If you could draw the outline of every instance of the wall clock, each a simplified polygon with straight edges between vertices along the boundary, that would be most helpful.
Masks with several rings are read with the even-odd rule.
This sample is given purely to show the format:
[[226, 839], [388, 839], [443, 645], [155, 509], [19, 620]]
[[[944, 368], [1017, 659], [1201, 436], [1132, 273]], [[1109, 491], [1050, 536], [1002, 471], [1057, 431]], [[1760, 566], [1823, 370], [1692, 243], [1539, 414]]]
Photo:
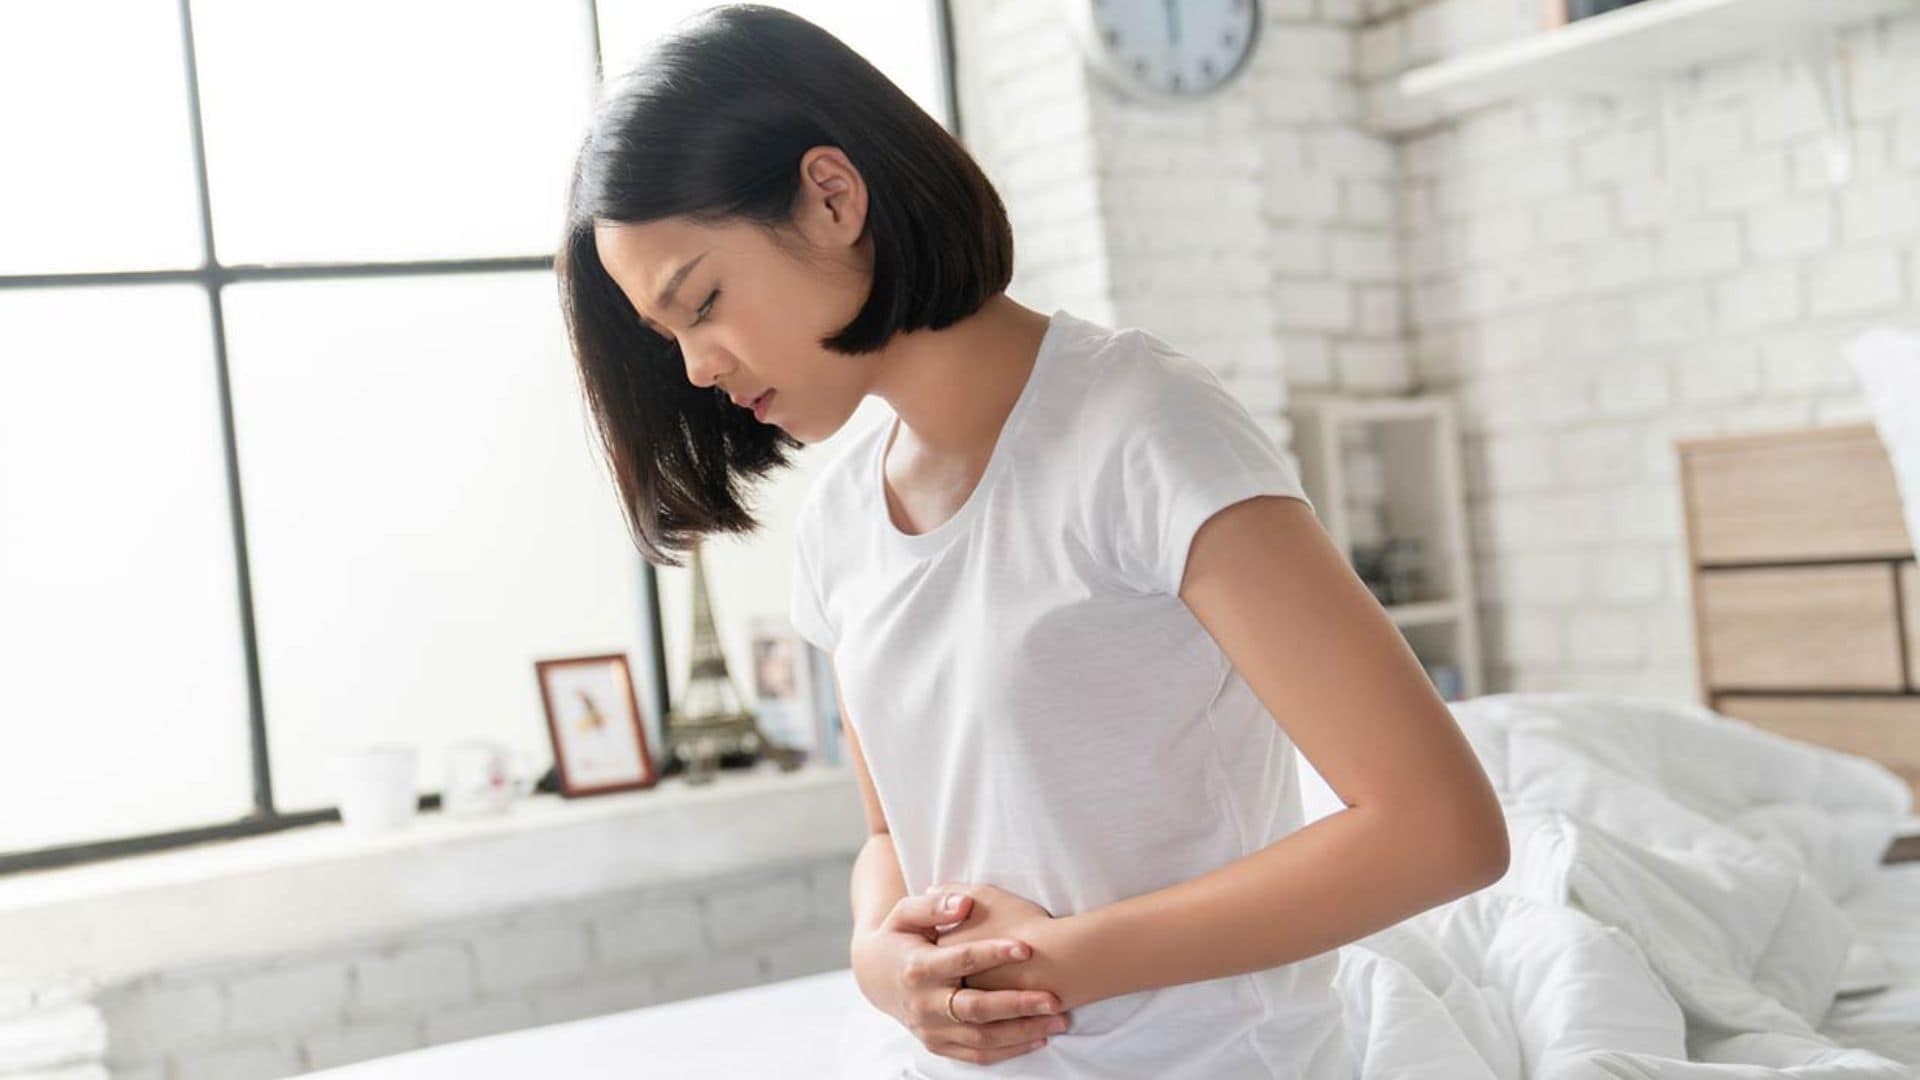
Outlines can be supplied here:
[[1077, 43], [1090, 66], [1120, 92], [1140, 100], [1167, 104], [1196, 101], [1221, 90], [1244, 71], [1256, 45], [1261, 25], [1260, 0], [1064, 0]]

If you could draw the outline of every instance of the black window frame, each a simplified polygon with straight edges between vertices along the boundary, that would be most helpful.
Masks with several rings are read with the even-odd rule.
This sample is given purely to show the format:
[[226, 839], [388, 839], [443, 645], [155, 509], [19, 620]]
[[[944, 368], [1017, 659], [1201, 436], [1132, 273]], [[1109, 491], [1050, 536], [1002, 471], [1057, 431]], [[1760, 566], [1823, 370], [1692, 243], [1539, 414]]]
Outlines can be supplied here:
[[[165, 284], [197, 284], [207, 298], [211, 324], [240, 624], [249, 702], [248, 730], [253, 808], [240, 819], [195, 827], [0, 854], [0, 876], [77, 865], [276, 832], [341, 819], [338, 807], [285, 813], [275, 807], [262, 696], [250, 568], [234, 428], [223, 295], [230, 283], [516, 272], [553, 269], [553, 255], [385, 262], [222, 265], [216, 254], [190, 0], [177, 0], [186, 82], [189, 126], [203, 254], [201, 266], [183, 269], [87, 272], [0, 276], [0, 289]], [[641, 617], [650, 634], [651, 706], [655, 716], [666, 717], [670, 703], [657, 570], [636, 554], [642, 577]], [[960, 137], [956, 59], [950, 0], [923, 0], [933, 5], [950, 130]], [[595, 88], [605, 83], [598, 0], [579, 0], [592, 37]], [[421, 811], [438, 811], [442, 796], [435, 792], [419, 796]]]

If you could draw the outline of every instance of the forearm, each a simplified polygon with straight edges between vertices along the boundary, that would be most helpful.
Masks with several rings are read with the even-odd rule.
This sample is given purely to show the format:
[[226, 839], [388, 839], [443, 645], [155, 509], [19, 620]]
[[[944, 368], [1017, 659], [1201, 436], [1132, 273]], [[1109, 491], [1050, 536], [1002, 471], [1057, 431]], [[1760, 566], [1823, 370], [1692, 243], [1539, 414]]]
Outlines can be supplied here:
[[1349, 807], [1303, 827], [1263, 849], [1196, 878], [1055, 921], [1061, 986], [1055, 989], [1067, 1008], [1135, 991], [1235, 975], [1287, 964], [1333, 949], [1494, 882], [1507, 861], [1503, 831], [1496, 846], [1484, 825], [1476, 831], [1439, 829], [1433, 820]]
[[899, 900], [906, 896], [906, 888], [890, 833], [876, 833], [870, 835], [858, 854], [851, 874], [850, 895], [855, 931], [876, 928]]

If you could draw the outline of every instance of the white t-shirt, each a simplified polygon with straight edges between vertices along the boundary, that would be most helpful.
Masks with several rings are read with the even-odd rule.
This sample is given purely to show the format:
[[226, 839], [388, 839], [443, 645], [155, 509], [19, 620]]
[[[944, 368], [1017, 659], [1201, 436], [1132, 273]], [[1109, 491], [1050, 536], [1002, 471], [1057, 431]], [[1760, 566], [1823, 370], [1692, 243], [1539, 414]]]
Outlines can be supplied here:
[[[1193, 534], [1216, 510], [1261, 493], [1307, 499], [1292, 466], [1212, 371], [1143, 330], [1116, 330], [1055, 310], [1030, 375], [969, 498], [950, 519], [920, 535], [901, 532], [885, 509], [881, 453], [897, 419], [887, 409], [826, 463], [800, 510], [791, 618], [800, 634], [829, 652], [912, 894], [938, 882], [986, 882], [1032, 900], [1060, 918], [1188, 880], [1269, 845], [1303, 824], [1294, 745], [1177, 594]], [[862, 1009], [841, 1043], [863, 1064], [842, 1074], [854, 1079], [962, 1077], [1348, 1080], [1354, 1075], [1329, 953], [1258, 972], [1127, 994], [1074, 1008], [1071, 1028], [1041, 1049], [986, 1067], [935, 1054], [879, 1009]]]

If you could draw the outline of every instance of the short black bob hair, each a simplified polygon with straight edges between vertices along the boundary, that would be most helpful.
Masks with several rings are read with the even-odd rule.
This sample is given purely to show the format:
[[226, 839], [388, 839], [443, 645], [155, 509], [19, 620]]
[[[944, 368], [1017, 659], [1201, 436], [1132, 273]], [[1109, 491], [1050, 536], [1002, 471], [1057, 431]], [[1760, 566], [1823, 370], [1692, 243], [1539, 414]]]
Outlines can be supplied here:
[[1008, 286], [1014, 244], [1004, 206], [986, 176], [953, 135], [861, 56], [830, 33], [797, 15], [758, 3], [707, 8], [679, 23], [603, 93], [572, 171], [564, 236], [555, 263], [562, 311], [588, 406], [611, 467], [631, 535], [649, 563], [681, 566], [669, 549], [689, 550], [706, 532], [754, 532], [760, 525], [740, 501], [746, 489], [804, 445], [774, 425], [761, 423], [718, 392], [691, 384], [678, 344], [648, 328], [597, 258], [594, 224], [639, 223], [679, 215], [699, 225], [752, 222], [782, 243], [799, 187], [801, 157], [816, 145], [837, 146], [859, 172], [869, 190], [863, 236], [873, 243], [873, 271], [869, 295], [852, 321], [819, 344], [846, 355], [876, 352], [898, 332], [943, 328], [973, 313]]

